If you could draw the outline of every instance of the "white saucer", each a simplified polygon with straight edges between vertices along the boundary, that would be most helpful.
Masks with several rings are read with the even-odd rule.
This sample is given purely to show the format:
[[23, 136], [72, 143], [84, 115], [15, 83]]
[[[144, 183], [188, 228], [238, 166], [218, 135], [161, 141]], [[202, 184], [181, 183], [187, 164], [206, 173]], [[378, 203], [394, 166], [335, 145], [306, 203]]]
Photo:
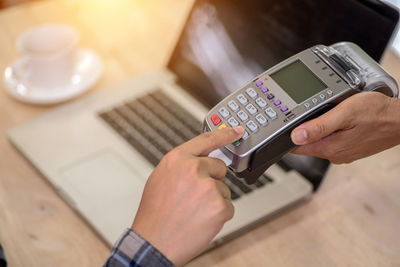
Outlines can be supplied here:
[[23, 63], [23, 59], [18, 59], [10, 66], [6, 68], [4, 75], [4, 81], [5, 87], [8, 93], [15, 98], [25, 103], [40, 104], [53, 104], [65, 101], [75, 97], [85, 92], [93, 86], [99, 79], [103, 71], [103, 67], [100, 57], [94, 52], [87, 49], [79, 49], [77, 53], [77, 57], [73, 73], [69, 82], [59, 84], [56, 88], [42, 88], [31, 86], [25, 82], [21, 81], [21, 78], [16, 74], [21, 73]]

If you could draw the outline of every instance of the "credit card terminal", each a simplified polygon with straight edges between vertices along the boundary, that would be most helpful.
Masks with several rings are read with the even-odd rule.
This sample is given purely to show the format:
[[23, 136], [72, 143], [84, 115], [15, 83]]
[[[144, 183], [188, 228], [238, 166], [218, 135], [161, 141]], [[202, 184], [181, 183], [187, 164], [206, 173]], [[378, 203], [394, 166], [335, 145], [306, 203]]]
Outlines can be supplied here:
[[283, 61], [260, 75], [241, 88], [231, 94], [210, 110], [204, 121], [203, 131], [212, 131], [227, 127], [243, 126], [245, 130], [244, 136], [240, 140], [221, 148], [211, 156], [221, 158], [237, 176], [245, 179], [248, 184], [252, 184], [273, 164], [277, 162], [287, 153], [294, 149], [295, 145], [291, 140], [290, 135], [292, 130], [303, 122], [310, 120], [328, 111], [340, 102], [356, 93], [368, 91], [377, 91], [391, 97], [398, 97], [398, 86], [394, 78], [390, 75], [376, 62], [354, 43], [342, 42], [330, 46], [318, 45], [303, 51]]

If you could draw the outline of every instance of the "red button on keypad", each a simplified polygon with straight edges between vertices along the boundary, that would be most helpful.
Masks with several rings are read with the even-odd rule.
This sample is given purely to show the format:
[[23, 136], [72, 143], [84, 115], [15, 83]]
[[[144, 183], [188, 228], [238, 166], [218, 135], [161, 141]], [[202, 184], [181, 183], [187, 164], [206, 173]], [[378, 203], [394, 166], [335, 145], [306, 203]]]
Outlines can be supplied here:
[[218, 116], [217, 114], [212, 114], [211, 117], [211, 119], [215, 126], [219, 124], [220, 124], [221, 120]]

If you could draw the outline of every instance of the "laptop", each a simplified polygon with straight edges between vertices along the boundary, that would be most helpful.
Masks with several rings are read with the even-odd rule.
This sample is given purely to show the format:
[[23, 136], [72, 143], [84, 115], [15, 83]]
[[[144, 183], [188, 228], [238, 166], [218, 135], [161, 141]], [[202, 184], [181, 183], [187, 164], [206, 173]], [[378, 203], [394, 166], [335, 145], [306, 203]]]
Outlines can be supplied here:
[[[398, 11], [381, 1], [371, 0], [337, 0], [333, 2], [326, 0], [272, 0], [268, 1], [258, 0], [241, 1], [237, 0], [197, 0], [193, 5], [167, 66], [163, 69], [140, 75], [122, 84], [102, 90], [57, 108], [37, 118], [10, 129], [8, 133], [11, 141], [32, 163], [54, 187], [67, 202], [111, 245], [125, 228], [130, 226], [138, 207], [146, 180], [159, 161], [168, 151], [201, 133], [203, 118], [209, 109], [232, 91], [240, 87], [253, 77], [297, 52], [318, 44], [329, 45], [339, 41], [351, 41], [357, 43], [376, 60], [380, 60], [390, 42], [398, 21]], [[309, 198], [322, 179], [330, 163], [321, 159], [290, 155], [266, 171], [254, 185], [248, 185], [228, 172], [224, 181], [230, 188], [235, 209], [235, 217], [226, 224], [214, 240], [213, 245], [219, 244], [263, 222], [273, 215]]]

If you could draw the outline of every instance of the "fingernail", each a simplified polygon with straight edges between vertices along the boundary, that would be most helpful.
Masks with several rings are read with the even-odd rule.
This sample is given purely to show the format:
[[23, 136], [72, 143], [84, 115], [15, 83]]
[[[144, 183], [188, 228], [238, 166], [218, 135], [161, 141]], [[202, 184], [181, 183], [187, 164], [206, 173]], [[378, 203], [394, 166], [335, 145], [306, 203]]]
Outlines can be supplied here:
[[244, 128], [240, 126], [235, 127], [233, 128], [237, 134], [243, 134], [244, 132]]
[[296, 129], [292, 134], [292, 140], [295, 144], [300, 145], [306, 144], [308, 137], [307, 131], [304, 129]]

